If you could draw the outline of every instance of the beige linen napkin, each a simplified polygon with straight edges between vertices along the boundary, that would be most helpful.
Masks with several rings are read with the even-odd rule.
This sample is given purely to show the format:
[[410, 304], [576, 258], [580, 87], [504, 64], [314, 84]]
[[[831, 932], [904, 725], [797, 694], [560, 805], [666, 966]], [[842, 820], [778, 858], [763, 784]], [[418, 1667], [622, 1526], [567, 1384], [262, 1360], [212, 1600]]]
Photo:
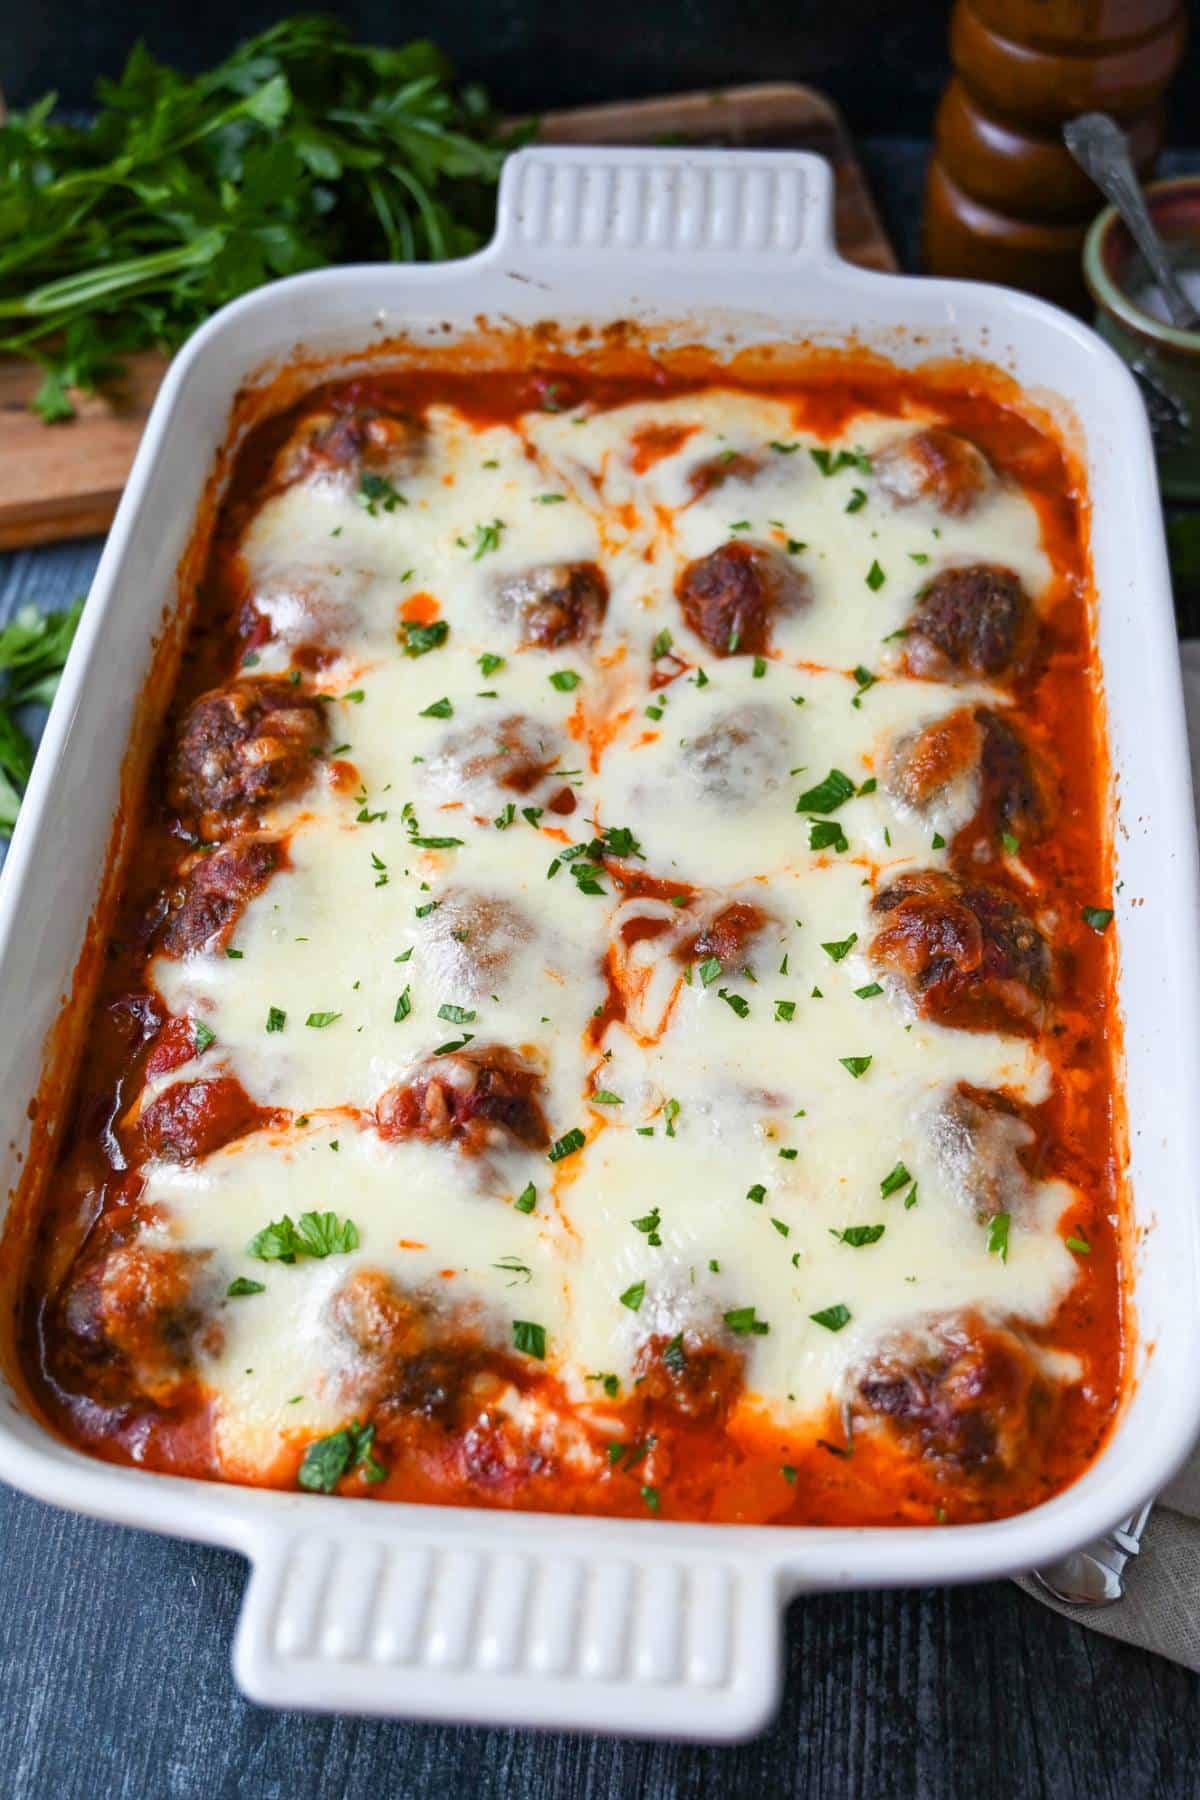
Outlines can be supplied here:
[[[1146, 1528], [1140, 1555], [1125, 1567], [1125, 1598], [1109, 1608], [1093, 1609], [1069, 1607], [1051, 1599], [1026, 1576], [1017, 1578], [1021, 1588], [1061, 1613], [1115, 1638], [1158, 1652], [1200, 1673], [1200, 1446], [1163, 1492]], [[1200, 639], [1180, 645], [1194, 782], [1200, 794]]]

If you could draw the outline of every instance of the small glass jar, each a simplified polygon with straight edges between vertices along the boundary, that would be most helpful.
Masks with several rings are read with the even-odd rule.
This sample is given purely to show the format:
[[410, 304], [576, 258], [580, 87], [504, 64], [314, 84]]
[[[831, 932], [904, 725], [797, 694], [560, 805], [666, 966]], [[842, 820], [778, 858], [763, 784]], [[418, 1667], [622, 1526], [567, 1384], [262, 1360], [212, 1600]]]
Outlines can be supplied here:
[[[1200, 329], [1181, 330], [1171, 325], [1164, 301], [1125, 224], [1111, 206], [1093, 222], [1084, 245], [1084, 274], [1096, 307], [1095, 327], [1121, 356], [1137, 378], [1150, 417], [1163, 493], [1172, 499], [1200, 501]], [[1160, 236], [1168, 246], [1188, 298], [1200, 312], [1200, 176], [1184, 176], [1148, 185], [1146, 200]]]

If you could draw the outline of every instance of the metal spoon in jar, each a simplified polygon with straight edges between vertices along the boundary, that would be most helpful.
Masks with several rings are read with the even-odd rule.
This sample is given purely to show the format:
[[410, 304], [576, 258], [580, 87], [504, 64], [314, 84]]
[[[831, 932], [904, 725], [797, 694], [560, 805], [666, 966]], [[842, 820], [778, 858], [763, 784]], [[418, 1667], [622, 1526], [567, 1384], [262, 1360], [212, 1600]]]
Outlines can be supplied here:
[[1096, 112], [1078, 116], [1063, 127], [1063, 138], [1071, 154], [1118, 211], [1135, 240], [1163, 296], [1172, 324], [1180, 330], [1195, 330], [1200, 324], [1200, 315], [1185, 294], [1152, 221], [1131, 160], [1125, 135], [1110, 116]]

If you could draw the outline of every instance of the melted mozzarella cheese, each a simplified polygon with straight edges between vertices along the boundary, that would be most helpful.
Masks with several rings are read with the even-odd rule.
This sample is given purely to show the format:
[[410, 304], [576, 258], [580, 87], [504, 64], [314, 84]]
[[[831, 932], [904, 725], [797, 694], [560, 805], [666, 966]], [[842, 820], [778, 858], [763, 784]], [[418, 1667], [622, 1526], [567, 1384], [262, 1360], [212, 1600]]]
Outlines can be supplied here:
[[[206, 1254], [221, 1283], [248, 1275], [267, 1291], [223, 1303], [223, 1343], [206, 1353], [230, 1472], [267, 1460], [288, 1431], [326, 1429], [356, 1409], [356, 1359], [331, 1322], [330, 1301], [353, 1267], [378, 1269], [446, 1315], [479, 1318], [498, 1344], [511, 1346], [514, 1319], [543, 1325], [549, 1363], [580, 1402], [596, 1369], [630, 1382], [649, 1333], [717, 1332], [751, 1306], [760, 1325], [742, 1335], [753, 1402], [797, 1417], [818, 1412], [880, 1335], [927, 1312], [964, 1306], [1045, 1319], [1071, 1285], [1075, 1266], [1056, 1229], [1071, 1190], [1035, 1181], [1002, 1262], [934, 1152], [930, 1119], [960, 1081], [1043, 1100], [1050, 1070], [1031, 1041], [940, 1029], [876, 984], [866, 957], [873, 887], [884, 873], [946, 864], [937, 825], [875, 788], [892, 744], [961, 703], [1004, 700], [984, 687], [945, 687], [893, 673], [890, 644], [929, 574], [963, 561], [1003, 561], [1036, 596], [1048, 577], [1035, 512], [1019, 492], [1001, 486], [965, 521], [917, 504], [891, 509], [854, 465], [827, 477], [796, 440], [788, 408], [773, 400], [716, 389], [684, 398], [482, 428], [444, 406], [430, 411], [428, 455], [393, 507], [364, 508], [348, 484], [317, 479], [270, 498], [253, 518], [243, 545], [256, 602], [277, 633], [259, 652], [264, 672], [286, 668], [298, 641], [338, 650], [321, 675], [334, 751], [305, 793], [262, 821], [288, 841], [288, 863], [247, 906], [231, 941], [236, 950], [157, 959], [152, 974], [173, 1012], [199, 1017], [215, 1035], [205, 1055], [157, 1085], [226, 1067], [259, 1105], [291, 1111], [295, 1126], [253, 1134], [192, 1166], [151, 1165], [148, 1192], [171, 1239]], [[554, 1138], [579, 1127], [586, 1147], [559, 1161], [518, 1148], [471, 1160], [450, 1144], [384, 1140], [373, 1127], [379, 1098], [445, 1043], [462, 1035], [515, 1047], [545, 1070], [544, 1108]], [[738, 535], [773, 543], [809, 577], [810, 601], [776, 627], [770, 657], [716, 659], [684, 624], [674, 590], [683, 563]], [[524, 650], [506, 585], [544, 564], [597, 562], [610, 586], [607, 616], [595, 645]], [[742, 967], [709, 981], [670, 952], [703, 911], [671, 906], [670, 882], [702, 886], [707, 907], [750, 900], [767, 918]], [[350, 1255], [264, 1266], [246, 1248], [267, 1222], [308, 1210], [353, 1218], [360, 1244]], [[633, 832], [642, 867], [668, 884], [659, 898], [627, 898], [608, 872], [590, 895], [558, 853], [609, 827]], [[533, 791], [508, 790], [462, 750], [491, 748], [527, 720], [550, 765]], [[848, 848], [815, 850], [797, 798], [833, 768], [862, 789], [836, 812]], [[622, 952], [637, 989], [624, 1021], [589, 1034], [606, 995], [605, 958], [634, 915], [663, 927]], [[450, 635], [434, 652], [407, 656], [397, 638], [406, 601], [431, 595]], [[690, 471], [731, 451], [762, 465], [693, 499]], [[636, 473], [638, 437], [649, 425], [685, 427], [681, 447]], [[667, 630], [686, 672], [654, 688], [652, 645]], [[867, 451], [896, 434], [895, 420], [866, 419], [849, 440]], [[860, 1224], [885, 1226], [878, 1242], [852, 1249], [836, 1234]], [[838, 1305], [850, 1322], [834, 1333], [811, 1316]], [[882, 1192], [899, 1163], [911, 1182]], [[546, 809], [565, 789], [573, 812]], [[513, 1205], [531, 1182], [534, 1210]]]

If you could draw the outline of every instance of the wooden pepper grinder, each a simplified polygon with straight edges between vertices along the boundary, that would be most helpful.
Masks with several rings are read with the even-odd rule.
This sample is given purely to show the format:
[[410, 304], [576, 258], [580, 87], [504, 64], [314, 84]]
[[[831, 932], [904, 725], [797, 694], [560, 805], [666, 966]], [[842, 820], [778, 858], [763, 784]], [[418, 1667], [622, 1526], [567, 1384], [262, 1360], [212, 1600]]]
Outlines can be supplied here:
[[924, 255], [930, 273], [1001, 282], [1039, 294], [1079, 311], [1086, 305], [1080, 256], [1086, 229], [1101, 204], [1094, 188], [1067, 152], [1061, 138], [1061, 124], [1078, 113], [1096, 109], [1114, 114], [1128, 134], [1138, 172], [1145, 176], [1161, 150], [1164, 134], [1163, 93], [1183, 58], [1186, 38], [1185, 0], [955, 0], [950, 27], [950, 52], [956, 73], [939, 107], [925, 200]]

